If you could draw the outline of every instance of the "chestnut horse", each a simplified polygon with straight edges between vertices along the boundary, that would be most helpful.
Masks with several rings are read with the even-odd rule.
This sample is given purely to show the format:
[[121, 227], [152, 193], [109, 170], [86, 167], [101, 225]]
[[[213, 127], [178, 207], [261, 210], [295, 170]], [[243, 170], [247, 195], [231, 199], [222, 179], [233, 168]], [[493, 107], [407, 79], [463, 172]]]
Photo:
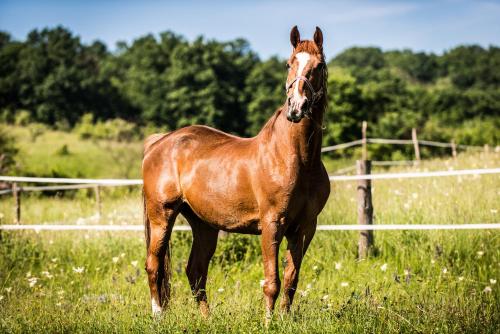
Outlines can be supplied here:
[[257, 136], [250, 138], [240, 138], [206, 126], [190, 126], [165, 134], [152, 135], [146, 139], [142, 166], [145, 224], [147, 251], [146, 267], [150, 290], [153, 315], [159, 313], [168, 302], [170, 290], [170, 258], [169, 241], [176, 217], [180, 212], [192, 227], [193, 241], [186, 272], [191, 288], [203, 315], [209, 314], [205, 289], [209, 262], [216, 248], [219, 230], [237, 233], [260, 235], [265, 278], [263, 286], [267, 320], [271, 316], [280, 290], [278, 250], [283, 237], [287, 238], [286, 266], [284, 272], [284, 287], [281, 308], [288, 312], [295, 293], [302, 259], [315, 233], [318, 215], [324, 207], [330, 192], [329, 178], [320, 158], [321, 152], [323, 115], [327, 104], [326, 93], [327, 74], [322, 45], [323, 37], [320, 29], [316, 28], [314, 39], [301, 41], [296, 25], [290, 35], [293, 51], [287, 63], [286, 102], [268, 121]]

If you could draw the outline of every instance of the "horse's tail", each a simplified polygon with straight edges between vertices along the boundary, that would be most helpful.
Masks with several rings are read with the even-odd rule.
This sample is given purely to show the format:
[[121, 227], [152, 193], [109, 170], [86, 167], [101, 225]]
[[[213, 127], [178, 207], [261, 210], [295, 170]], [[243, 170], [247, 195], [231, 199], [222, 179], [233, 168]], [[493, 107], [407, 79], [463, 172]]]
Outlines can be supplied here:
[[[166, 297], [161, 303], [167, 303], [170, 298], [171, 292], [171, 287], [170, 283], [172, 274], [171, 258], [170, 245], [170, 237], [163, 246], [165, 249], [165, 253], [163, 261], [163, 273], [160, 268], [159, 276], [162, 276], [161, 296]], [[150, 250], [151, 230], [149, 219], [147, 212], [147, 208], [145, 196], [143, 188], [142, 192], [143, 200], [143, 217], [145, 234], [146, 248], [148, 254]]]
[[164, 294], [162, 294], [166, 297], [166, 301], [169, 301], [171, 296], [171, 283], [170, 285], [172, 275], [171, 254], [171, 243], [170, 238], [166, 243], [165, 247], [164, 266], [164, 277], [162, 289], [164, 290]]
[[150, 240], [150, 228], [149, 219], [147, 214], [146, 201], [144, 191], [144, 189], [142, 189], [143, 207], [143, 218], [145, 234], [146, 248], [148, 250], [149, 250]]

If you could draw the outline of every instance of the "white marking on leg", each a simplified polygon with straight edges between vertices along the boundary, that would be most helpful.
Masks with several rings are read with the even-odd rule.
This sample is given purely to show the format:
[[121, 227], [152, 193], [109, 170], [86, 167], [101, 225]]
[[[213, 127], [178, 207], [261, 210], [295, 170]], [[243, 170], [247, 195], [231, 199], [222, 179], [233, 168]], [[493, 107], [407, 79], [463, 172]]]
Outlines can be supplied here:
[[160, 315], [162, 311], [162, 309], [157, 303], [155, 299], [151, 299], [152, 308], [152, 312], [154, 316]]
[[[296, 59], [298, 60], [299, 64], [296, 76], [302, 76], [302, 73], [310, 59], [310, 55], [306, 52], [300, 52], [296, 54]], [[297, 80], [295, 83], [294, 95], [296, 99], [300, 99], [302, 98], [299, 93], [299, 84], [300, 80]]]

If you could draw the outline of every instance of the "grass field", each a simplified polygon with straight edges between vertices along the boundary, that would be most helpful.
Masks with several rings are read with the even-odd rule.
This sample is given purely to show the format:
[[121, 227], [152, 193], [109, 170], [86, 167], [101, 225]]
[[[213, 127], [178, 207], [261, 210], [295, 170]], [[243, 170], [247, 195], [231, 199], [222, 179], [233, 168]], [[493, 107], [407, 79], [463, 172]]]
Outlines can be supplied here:
[[[382, 231], [375, 233], [376, 254], [365, 261], [356, 261], [357, 232], [318, 232], [305, 258], [295, 302], [291, 314], [276, 313], [269, 329], [263, 328], [264, 308], [260, 282], [263, 276], [258, 237], [234, 235], [220, 241], [210, 268], [207, 288], [212, 311], [211, 317], [205, 321], [199, 314], [183, 271], [189, 255], [190, 233], [177, 231], [173, 236], [173, 299], [170, 307], [160, 320], [151, 319], [149, 293], [144, 270], [145, 248], [142, 234], [130, 232], [2, 232], [0, 244], [0, 332], [11, 333], [40, 332], [112, 332], [225, 333], [229, 332], [258, 333], [266, 331], [274, 333], [397, 333], [401, 332], [434, 333], [498, 333], [500, 329], [500, 274], [500, 232], [496, 230], [472, 231]], [[496, 175], [374, 181], [375, 224], [499, 223], [500, 178]], [[23, 196], [23, 224], [43, 223], [92, 224], [100, 222], [95, 216], [95, 204], [91, 193], [80, 191], [66, 197]], [[103, 224], [142, 224], [140, 190], [133, 188], [127, 191], [103, 190]], [[355, 182], [340, 182], [332, 185], [332, 195], [319, 220], [320, 224], [352, 224], [356, 222]], [[459, 155], [457, 160], [439, 159], [427, 162], [410, 170], [433, 170], [496, 167], [500, 166], [500, 155], [496, 154]], [[0, 214], [2, 223], [12, 223], [12, 201], [10, 197], [0, 197]], [[93, 176], [118, 177], [118, 171], [109, 169]], [[69, 137], [69, 150], [78, 156], [78, 142]], [[399, 171], [403, 168], [393, 168], [388, 171]]]

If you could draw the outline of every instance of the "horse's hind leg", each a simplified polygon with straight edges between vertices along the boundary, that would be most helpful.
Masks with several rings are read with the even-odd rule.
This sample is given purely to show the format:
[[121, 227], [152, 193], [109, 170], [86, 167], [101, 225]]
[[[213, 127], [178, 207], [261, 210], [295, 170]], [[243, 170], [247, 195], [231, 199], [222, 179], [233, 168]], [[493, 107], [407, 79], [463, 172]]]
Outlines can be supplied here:
[[148, 275], [148, 280], [151, 296], [152, 311], [154, 315], [161, 313], [163, 307], [167, 305], [170, 294], [170, 259], [169, 240], [176, 217], [179, 211], [179, 205], [174, 205], [167, 207], [163, 207], [159, 204], [152, 202], [145, 206], [146, 222], [147, 236], [146, 234], [147, 247], [146, 271]]
[[191, 226], [193, 234], [193, 241], [189, 260], [186, 268], [186, 272], [193, 295], [198, 303], [203, 316], [208, 316], [209, 310], [206, 291], [206, 285], [209, 263], [216, 249], [218, 235], [218, 231], [208, 225], [194, 214], [190, 208], [186, 208], [182, 213], [188, 221]]

